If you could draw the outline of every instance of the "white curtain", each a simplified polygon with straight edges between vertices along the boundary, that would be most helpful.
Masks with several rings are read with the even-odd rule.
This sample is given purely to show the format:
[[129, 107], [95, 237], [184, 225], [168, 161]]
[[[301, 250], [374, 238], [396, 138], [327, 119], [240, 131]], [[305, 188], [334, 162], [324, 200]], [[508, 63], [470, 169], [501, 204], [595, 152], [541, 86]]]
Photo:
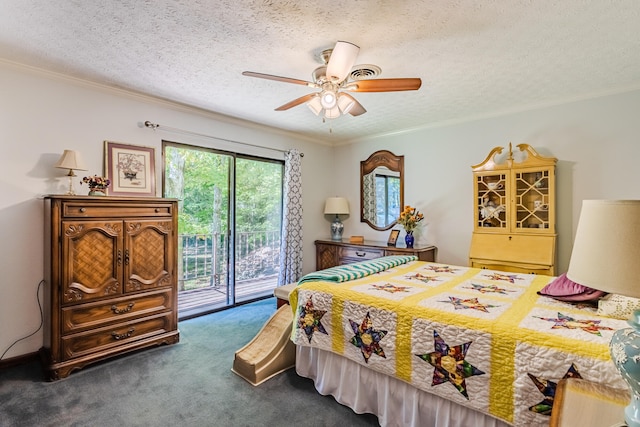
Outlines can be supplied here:
[[303, 216], [302, 199], [302, 189], [301, 156], [298, 150], [293, 149], [285, 154], [284, 195], [283, 219], [280, 252], [280, 264], [278, 282], [278, 286], [298, 281], [302, 273], [303, 251], [303, 233], [302, 220]]

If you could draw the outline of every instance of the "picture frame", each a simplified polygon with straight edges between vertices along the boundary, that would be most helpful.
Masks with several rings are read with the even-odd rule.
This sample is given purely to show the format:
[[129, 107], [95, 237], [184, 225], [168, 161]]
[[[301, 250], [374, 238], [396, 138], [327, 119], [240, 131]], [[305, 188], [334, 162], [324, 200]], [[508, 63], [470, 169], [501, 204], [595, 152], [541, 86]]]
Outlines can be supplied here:
[[110, 181], [110, 186], [107, 194], [114, 196], [156, 196], [155, 169], [155, 149], [151, 147], [138, 146], [109, 141], [104, 141], [105, 151], [104, 163], [105, 175]]
[[388, 239], [387, 245], [390, 246], [396, 246], [397, 240], [400, 233], [400, 230], [391, 230], [391, 232]]

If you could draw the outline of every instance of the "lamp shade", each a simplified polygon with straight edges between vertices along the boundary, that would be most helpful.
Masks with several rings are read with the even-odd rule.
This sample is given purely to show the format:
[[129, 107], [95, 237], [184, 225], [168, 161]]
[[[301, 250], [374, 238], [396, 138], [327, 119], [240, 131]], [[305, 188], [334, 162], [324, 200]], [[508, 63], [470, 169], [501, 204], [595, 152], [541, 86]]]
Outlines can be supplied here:
[[344, 114], [348, 114], [351, 109], [355, 106], [355, 100], [349, 95], [344, 93], [340, 93], [339, 95], [338, 93], [338, 104], [340, 111]]
[[326, 199], [324, 213], [327, 214], [349, 214], [349, 207], [348, 200], [343, 197], [331, 197]]
[[328, 119], [334, 119], [339, 117], [340, 115], [340, 110], [338, 106], [332, 107], [334, 108], [324, 110], [324, 117]]
[[311, 110], [316, 116], [322, 111], [323, 107], [319, 96], [314, 96], [307, 104], [308, 106]]
[[328, 79], [338, 82], [343, 81], [348, 75], [350, 73], [359, 52], [359, 47], [353, 43], [342, 41], [338, 41], [333, 49], [327, 66], [326, 75]]
[[640, 200], [584, 200], [581, 211], [567, 276], [571, 280], [582, 285], [606, 292], [624, 295], [629, 297], [640, 298]]
[[65, 149], [62, 155], [58, 161], [55, 165], [56, 168], [59, 168], [73, 170], [87, 170], [85, 164], [80, 155], [77, 151]]

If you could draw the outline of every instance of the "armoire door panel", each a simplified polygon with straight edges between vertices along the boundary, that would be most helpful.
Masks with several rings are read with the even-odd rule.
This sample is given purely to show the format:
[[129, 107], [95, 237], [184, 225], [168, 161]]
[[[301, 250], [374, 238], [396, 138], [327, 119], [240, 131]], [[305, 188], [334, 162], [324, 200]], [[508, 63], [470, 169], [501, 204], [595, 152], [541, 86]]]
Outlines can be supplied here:
[[125, 292], [131, 292], [156, 288], [170, 285], [173, 281], [171, 268], [174, 256], [171, 248], [172, 224], [170, 220], [163, 221], [151, 220], [142, 220], [138, 221], [125, 221], [125, 251], [124, 262]]
[[122, 221], [63, 221], [63, 228], [62, 253], [64, 258], [62, 274], [63, 303], [70, 303], [83, 302], [117, 295], [122, 293], [121, 276], [122, 250]]

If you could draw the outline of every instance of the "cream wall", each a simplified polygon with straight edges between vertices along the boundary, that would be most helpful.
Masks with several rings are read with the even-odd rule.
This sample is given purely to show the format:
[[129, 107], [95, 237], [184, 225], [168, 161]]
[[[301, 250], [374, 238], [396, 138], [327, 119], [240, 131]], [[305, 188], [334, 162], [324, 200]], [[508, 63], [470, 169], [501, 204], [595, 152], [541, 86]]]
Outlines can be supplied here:
[[[303, 199], [304, 219], [304, 272], [315, 269], [314, 240], [319, 237], [312, 230], [324, 230], [326, 224], [322, 215], [310, 213], [321, 212], [325, 198], [330, 194], [330, 184], [327, 180], [324, 166], [332, 163], [333, 148], [316, 142], [304, 140], [272, 129], [245, 124], [177, 105], [81, 82], [10, 64], [0, 62], [0, 139], [3, 153], [0, 159], [0, 293], [0, 355], [16, 340], [28, 335], [39, 327], [40, 317], [36, 297], [38, 283], [43, 279], [43, 194], [64, 194], [69, 186], [64, 170], [53, 168], [64, 149], [80, 150], [89, 170], [78, 175], [102, 174], [103, 140], [153, 147], [156, 151], [158, 195], [161, 191], [161, 143], [163, 139], [282, 159], [282, 152], [256, 149], [237, 144], [147, 129], [140, 124], [146, 120], [164, 125], [227, 139], [281, 149], [297, 148], [305, 154], [302, 160], [303, 180]], [[42, 346], [42, 330], [16, 345], [4, 356], [8, 358], [37, 351]], [[80, 194], [87, 190], [76, 179], [75, 190]]]
[[345, 236], [363, 234], [369, 239], [386, 241], [389, 233], [374, 231], [359, 221], [359, 163], [376, 150], [389, 149], [396, 154], [405, 156], [405, 203], [419, 207], [427, 216], [417, 241], [438, 245], [440, 262], [466, 265], [474, 219], [471, 165], [481, 163], [493, 147], [530, 143], [540, 154], [558, 158], [557, 173], [557, 188], [558, 274], [567, 269], [582, 199], [614, 199], [619, 198], [640, 199], [640, 121], [638, 115], [640, 108], [640, 91], [633, 91], [496, 117], [382, 137], [338, 147], [335, 154], [338, 173], [334, 177], [334, 187], [342, 189], [338, 192], [349, 199], [353, 213], [345, 223]]
[[[268, 150], [250, 149], [242, 145], [146, 129], [140, 124], [146, 120], [221, 138], [283, 149], [297, 148], [303, 151], [304, 273], [315, 269], [314, 239], [328, 237], [331, 218], [321, 215], [326, 196], [343, 195], [350, 200], [352, 215], [345, 220], [345, 236], [360, 234], [370, 239], [386, 241], [389, 232], [376, 232], [359, 222], [359, 162], [380, 148], [405, 155], [405, 202], [418, 206], [427, 216], [419, 241], [438, 245], [440, 261], [466, 265], [473, 219], [471, 165], [483, 160], [492, 147], [526, 142], [543, 154], [557, 157], [559, 254], [558, 263], [560, 272], [566, 269], [581, 202], [585, 198], [639, 198], [640, 124], [636, 116], [640, 108], [640, 90], [502, 116], [381, 137], [332, 148], [319, 141], [309, 141], [271, 129], [248, 124], [176, 105], [0, 62], [0, 139], [3, 150], [0, 165], [0, 353], [12, 343], [37, 329], [40, 321], [36, 290], [43, 276], [43, 194], [65, 193], [67, 184], [63, 171], [52, 167], [65, 148], [80, 150], [90, 169], [87, 174], [101, 174], [104, 140], [156, 147], [156, 164], [161, 166], [160, 147], [163, 139], [277, 158], [281, 154]], [[4, 357], [9, 358], [37, 351], [43, 343], [40, 331], [16, 345]], [[158, 184], [161, 178], [158, 166]]]

